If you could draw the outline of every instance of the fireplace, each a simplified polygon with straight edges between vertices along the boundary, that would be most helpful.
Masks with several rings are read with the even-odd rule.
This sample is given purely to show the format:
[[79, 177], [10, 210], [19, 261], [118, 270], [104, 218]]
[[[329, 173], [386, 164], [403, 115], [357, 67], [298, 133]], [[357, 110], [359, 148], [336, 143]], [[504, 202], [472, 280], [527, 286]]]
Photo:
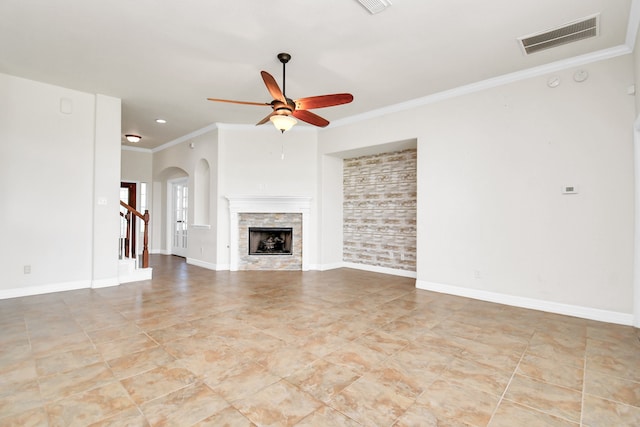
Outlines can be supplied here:
[[[229, 269], [233, 271], [244, 270], [309, 270], [308, 257], [309, 249], [312, 245], [312, 239], [310, 235], [310, 212], [311, 198], [304, 196], [243, 196], [226, 196], [229, 202], [230, 228], [229, 253], [230, 259]], [[269, 228], [286, 229], [291, 228], [291, 238], [289, 253], [283, 253], [273, 254], [281, 256], [258, 256], [249, 254], [249, 228]], [[263, 236], [260, 240], [266, 240]]]
[[292, 255], [292, 240], [293, 228], [267, 227], [249, 227], [248, 232], [248, 255]]

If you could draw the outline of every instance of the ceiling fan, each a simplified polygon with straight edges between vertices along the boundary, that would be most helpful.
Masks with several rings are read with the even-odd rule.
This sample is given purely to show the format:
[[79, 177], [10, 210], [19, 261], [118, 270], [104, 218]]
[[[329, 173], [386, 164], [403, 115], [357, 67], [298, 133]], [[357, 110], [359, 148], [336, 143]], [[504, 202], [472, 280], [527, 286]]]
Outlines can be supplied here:
[[283, 72], [282, 91], [273, 76], [265, 71], [261, 71], [262, 78], [269, 92], [273, 98], [272, 102], [266, 103], [239, 101], [213, 98], [207, 98], [211, 101], [232, 103], [245, 105], [268, 106], [272, 107], [272, 112], [255, 125], [261, 125], [270, 121], [283, 133], [297, 123], [296, 118], [318, 127], [326, 127], [329, 123], [329, 121], [310, 111], [310, 109], [321, 108], [350, 103], [353, 99], [353, 95], [345, 93], [315, 96], [293, 100], [285, 95], [286, 81], [286, 64], [291, 59], [291, 55], [287, 53], [279, 53], [277, 57], [283, 65]]

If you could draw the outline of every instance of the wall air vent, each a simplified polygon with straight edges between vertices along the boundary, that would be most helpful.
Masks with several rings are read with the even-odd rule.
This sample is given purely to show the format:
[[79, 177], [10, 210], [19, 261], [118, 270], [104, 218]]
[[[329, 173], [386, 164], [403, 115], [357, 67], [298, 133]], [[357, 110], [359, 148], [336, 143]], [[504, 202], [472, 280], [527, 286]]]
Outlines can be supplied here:
[[599, 13], [576, 21], [571, 22], [560, 27], [534, 34], [518, 38], [525, 54], [531, 54], [543, 50], [588, 38], [594, 37], [599, 34]]
[[368, 10], [371, 14], [375, 14], [380, 12], [384, 10], [388, 7], [392, 5], [391, 0], [357, 0], [360, 4]]

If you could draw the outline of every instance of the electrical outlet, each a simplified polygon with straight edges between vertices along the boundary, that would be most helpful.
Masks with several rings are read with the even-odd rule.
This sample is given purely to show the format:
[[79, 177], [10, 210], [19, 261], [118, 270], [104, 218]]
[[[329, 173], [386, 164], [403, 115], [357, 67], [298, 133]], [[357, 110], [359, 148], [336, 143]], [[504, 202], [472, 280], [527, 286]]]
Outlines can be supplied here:
[[24, 265], [23, 270], [25, 275], [26, 274], [30, 274], [31, 272], [31, 266], [29, 265]]

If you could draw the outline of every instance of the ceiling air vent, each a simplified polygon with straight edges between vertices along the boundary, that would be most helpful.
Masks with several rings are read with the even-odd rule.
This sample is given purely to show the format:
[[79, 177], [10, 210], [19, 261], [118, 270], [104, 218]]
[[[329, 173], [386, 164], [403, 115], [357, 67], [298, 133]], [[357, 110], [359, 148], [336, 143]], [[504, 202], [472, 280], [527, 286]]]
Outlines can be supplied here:
[[384, 10], [388, 7], [392, 5], [391, 0], [357, 0], [360, 4], [368, 10], [371, 14], [375, 14], [380, 12]]
[[547, 31], [518, 38], [525, 53], [529, 54], [584, 39], [597, 36], [599, 32], [599, 13], [564, 25]]

